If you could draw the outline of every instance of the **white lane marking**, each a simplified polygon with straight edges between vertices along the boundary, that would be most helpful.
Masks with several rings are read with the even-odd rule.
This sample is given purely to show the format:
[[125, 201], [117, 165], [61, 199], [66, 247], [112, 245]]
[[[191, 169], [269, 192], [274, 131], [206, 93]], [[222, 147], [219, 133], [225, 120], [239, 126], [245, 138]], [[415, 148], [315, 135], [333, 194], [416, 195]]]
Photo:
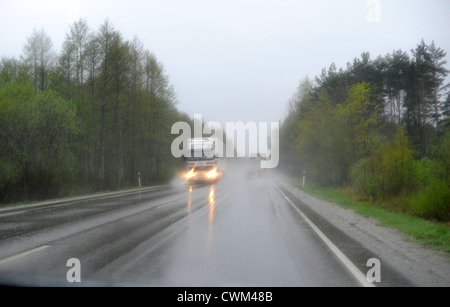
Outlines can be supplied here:
[[307, 223], [316, 233], [334, 254], [360, 284], [361, 286], [366, 287], [375, 287], [375, 285], [369, 282], [366, 277], [351, 261], [323, 232], [296, 206], [294, 204], [278, 187], [275, 183], [272, 183], [275, 187], [288, 202]]
[[45, 245], [22, 253], [0, 260], [0, 265], [4, 264], [8, 262], [14, 261], [18, 259], [26, 256], [36, 252], [40, 251], [49, 247], [51, 246], [49, 245]]

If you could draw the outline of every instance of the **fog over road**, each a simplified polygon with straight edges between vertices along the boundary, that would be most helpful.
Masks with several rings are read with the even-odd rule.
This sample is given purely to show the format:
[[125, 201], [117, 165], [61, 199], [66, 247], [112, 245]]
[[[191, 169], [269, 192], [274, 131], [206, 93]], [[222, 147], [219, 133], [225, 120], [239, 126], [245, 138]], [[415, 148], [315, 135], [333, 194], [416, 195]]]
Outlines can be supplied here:
[[[179, 184], [149, 188], [123, 193], [115, 193], [93, 198], [82, 198], [61, 202], [10, 208], [0, 210], [0, 282], [8, 284], [71, 286], [65, 278], [69, 268], [66, 262], [73, 257], [80, 260], [81, 285], [208, 286], [357, 286], [361, 285], [349, 269], [297, 211], [302, 210], [323, 233], [334, 242], [364, 277], [369, 269], [365, 264], [369, 258], [378, 257], [328, 223], [321, 217], [309, 211], [277, 181], [269, 177], [247, 180], [240, 176], [226, 179], [214, 184], [193, 185]], [[389, 266], [386, 259], [381, 259], [383, 266], [383, 281], [376, 285], [412, 285], [411, 281], [404, 277]]]

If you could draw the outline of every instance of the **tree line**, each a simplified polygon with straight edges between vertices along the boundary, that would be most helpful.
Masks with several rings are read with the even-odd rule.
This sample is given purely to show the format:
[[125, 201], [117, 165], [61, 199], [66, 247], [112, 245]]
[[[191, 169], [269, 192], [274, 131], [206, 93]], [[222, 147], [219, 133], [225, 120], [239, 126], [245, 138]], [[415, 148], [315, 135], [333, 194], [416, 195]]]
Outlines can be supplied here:
[[289, 102], [286, 116], [280, 130], [280, 167], [294, 176], [299, 176], [305, 171], [310, 182], [327, 186], [350, 186], [360, 195], [374, 202], [387, 201], [397, 209], [440, 220], [450, 220], [450, 93], [446, 79], [449, 72], [445, 65], [446, 52], [433, 43], [427, 44], [423, 40], [409, 53], [400, 50], [372, 59], [367, 51], [348, 64], [346, 68], [337, 69], [336, 65], [332, 64], [313, 80], [307, 77], [302, 80]]
[[152, 52], [146, 50], [139, 39], [125, 40], [120, 32], [107, 20], [95, 31], [90, 28], [85, 20], [79, 20], [71, 25], [59, 53], [55, 52], [50, 38], [44, 30], [35, 30], [27, 39], [20, 58], [3, 58], [0, 62], [0, 202], [8, 202], [41, 199], [66, 195], [124, 188], [138, 185], [138, 173], [144, 185], [163, 182], [173, 174], [179, 162], [168, 153], [172, 139], [170, 126], [177, 121], [191, 122], [190, 117], [176, 108], [177, 101], [174, 89], [170, 83], [163, 66]]

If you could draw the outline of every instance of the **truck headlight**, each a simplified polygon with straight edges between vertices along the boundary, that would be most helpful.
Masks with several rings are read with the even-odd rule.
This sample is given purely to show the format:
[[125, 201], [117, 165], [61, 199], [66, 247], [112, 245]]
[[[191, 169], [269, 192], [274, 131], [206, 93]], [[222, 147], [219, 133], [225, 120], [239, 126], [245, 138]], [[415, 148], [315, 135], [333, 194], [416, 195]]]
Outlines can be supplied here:
[[194, 168], [190, 170], [185, 176], [186, 179], [190, 179], [194, 177]]
[[212, 179], [217, 177], [217, 173], [216, 168], [207, 173], [207, 178]]

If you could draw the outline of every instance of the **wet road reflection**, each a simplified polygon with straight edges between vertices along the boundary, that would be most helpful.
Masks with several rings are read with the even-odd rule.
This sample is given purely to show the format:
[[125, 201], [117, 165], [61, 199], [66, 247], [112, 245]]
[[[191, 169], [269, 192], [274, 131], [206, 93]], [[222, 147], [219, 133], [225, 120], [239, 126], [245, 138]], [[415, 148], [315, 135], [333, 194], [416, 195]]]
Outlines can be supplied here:
[[215, 187], [213, 184], [210, 188], [209, 197], [209, 221], [210, 229], [212, 228], [214, 219], [215, 201]]
[[[344, 285], [348, 280], [341, 277], [345, 274], [330, 254], [312, 236], [309, 228], [295, 220], [279, 193], [273, 190], [268, 180], [239, 180], [221, 181], [215, 184], [191, 185], [159, 190], [146, 194], [130, 195], [125, 201], [118, 199], [105, 199], [96, 203], [54, 208], [49, 213], [71, 217], [70, 223], [65, 224], [65, 218], [60, 218], [61, 224], [54, 229], [51, 222], [45, 231], [31, 232], [20, 251], [16, 239], [10, 238], [18, 253], [33, 249], [35, 244], [48, 245], [46, 249], [0, 267], [0, 271], [17, 272], [28, 274], [56, 276], [65, 280], [67, 258], [80, 258], [84, 278], [93, 280], [168, 286], [257, 286]], [[17, 214], [12, 221], [10, 214], [4, 217], [11, 223], [26, 218], [45, 221], [49, 214], [44, 207], [32, 216]], [[10, 248], [9, 241], [0, 241], [3, 252]], [[81, 212], [79, 222], [73, 219], [77, 209]], [[87, 207], [95, 213], [86, 212]], [[80, 218], [89, 213], [88, 218]]]
[[215, 201], [215, 186], [211, 184], [209, 195], [209, 202], [208, 227], [206, 245], [207, 260], [211, 257], [212, 250], [214, 245], [214, 234], [213, 230], [214, 226]]
[[191, 185], [189, 186], [188, 195], [188, 207], [187, 205], [188, 210], [188, 214], [189, 216], [192, 212], [192, 208], [191, 210], [192, 204], [192, 198], [193, 186]]
[[271, 187], [270, 180], [242, 180], [223, 182], [213, 185], [194, 186], [192, 190], [192, 207], [202, 207], [189, 217], [188, 228], [174, 241], [171, 253], [165, 255], [164, 271], [157, 283], [170, 286], [303, 286], [347, 284], [353, 285], [345, 275], [341, 268], [316, 240], [306, 226], [300, 225], [293, 219], [288, 207], [283, 205], [283, 200]]

